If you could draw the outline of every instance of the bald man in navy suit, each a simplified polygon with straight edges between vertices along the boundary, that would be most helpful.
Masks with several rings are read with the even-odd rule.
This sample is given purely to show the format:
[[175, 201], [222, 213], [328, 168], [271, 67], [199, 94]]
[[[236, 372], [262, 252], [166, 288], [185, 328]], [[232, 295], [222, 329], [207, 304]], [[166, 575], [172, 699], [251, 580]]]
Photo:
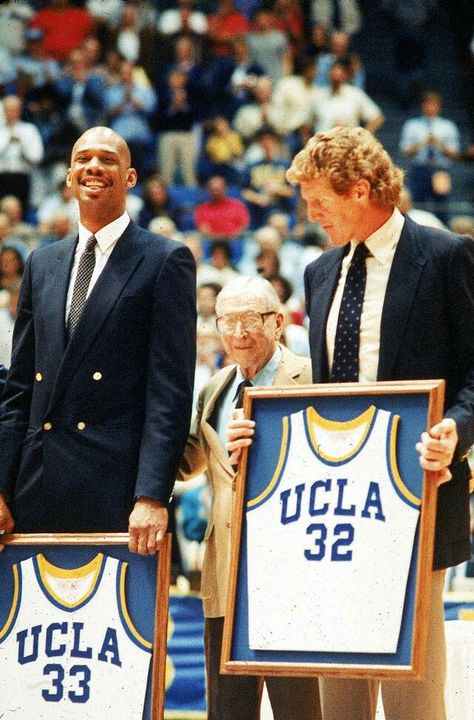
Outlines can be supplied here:
[[[0, 530], [24, 532], [113, 532], [130, 530], [130, 550], [151, 555], [160, 547], [167, 525], [167, 506], [189, 429], [195, 362], [195, 265], [190, 251], [182, 244], [148, 232], [131, 221], [125, 210], [126, 193], [138, 182], [128, 147], [120, 136], [103, 126], [87, 130], [74, 145], [67, 181], [79, 203], [80, 215], [78, 234], [31, 253], [26, 263], [14, 333], [12, 360], [3, 397], [0, 425]], [[92, 276], [88, 281], [85, 305], [79, 310], [76, 299], [76, 279], [81, 276], [80, 263], [84, 251], [94, 253]]]

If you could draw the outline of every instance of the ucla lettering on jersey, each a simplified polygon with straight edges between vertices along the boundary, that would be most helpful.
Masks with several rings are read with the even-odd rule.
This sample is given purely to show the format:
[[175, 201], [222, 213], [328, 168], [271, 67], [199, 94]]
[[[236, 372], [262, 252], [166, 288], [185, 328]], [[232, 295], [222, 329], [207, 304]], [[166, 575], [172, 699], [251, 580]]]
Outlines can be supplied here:
[[371, 405], [364, 413], [348, 422], [330, 421], [322, 417], [311, 407], [283, 418], [281, 447], [276, 468], [268, 487], [258, 496], [249, 500], [246, 515], [249, 621], [249, 645], [251, 649], [270, 650], [389, 653], [396, 652], [415, 532], [418, 523], [420, 502], [402, 482], [396, 463], [396, 437], [399, 417]]
[[110, 717], [116, 720], [142, 720], [152, 647], [150, 643], [138, 634], [128, 613], [125, 600], [125, 579], [127, 563], [100, 553], [84, 567], [71, 570], [55, 567], [41, 554], [29, 558], [14, 566], [14, 594], [11, 611], [4, 627], [0, 632], [0, 672], [2, 676], [2, 690], [0, 698], [0, 716], [17, 720], [85, 720]]

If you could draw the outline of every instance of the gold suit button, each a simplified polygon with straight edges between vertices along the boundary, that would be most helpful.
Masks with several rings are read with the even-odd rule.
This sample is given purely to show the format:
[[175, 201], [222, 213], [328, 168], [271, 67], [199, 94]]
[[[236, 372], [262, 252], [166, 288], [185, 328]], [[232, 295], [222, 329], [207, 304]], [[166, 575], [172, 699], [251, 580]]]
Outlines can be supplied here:
[[52, 429], [52, 424], [49, 422], [45, 422], [43, 425], [43, 429], [46, 431], [48, 431]]
[[102, 379], [102, 373], [98, 371], [96, 371], [95, 373], [94, 371], [93, 377], [92, 375], [93, 380], [98, 381]]
[[81, 431], [85, 429], [86, 427], [86, 423], [82, 421], [81, 421], [77, 423], [77, 429]]
[[35, 376], [36, 381], [41, 382], [43, 378], [42, 374], [39, 372], [37, 372]]

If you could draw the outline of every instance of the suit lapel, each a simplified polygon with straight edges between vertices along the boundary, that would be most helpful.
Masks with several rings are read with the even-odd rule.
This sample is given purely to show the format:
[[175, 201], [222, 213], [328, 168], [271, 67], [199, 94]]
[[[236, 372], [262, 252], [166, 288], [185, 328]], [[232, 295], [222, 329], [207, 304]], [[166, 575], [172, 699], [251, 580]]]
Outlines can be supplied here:
[[296, 379], [301, 373], [301, 367], [296, 365], [292, 360], [292, 356], [284, 346], [280, 346], [282, 353], [281, 361], [277, 369], [273, 383], [274, 386], [296, 385]]
[[[108, 316], [115, 305], [129, 278], [142, 258], [142, 251], [135, 243], [133, 226], [129, 225], [115, 247], [89, 296], [74, 333], [66, 347], [50, 401], [49, 408], [51, 408], [56, 400], [60, 396], [96, 338]], [[62, 316], [64, 327], [64, 305], [63, 303]]]
[[51, 340], [50, 352], [55, 354], [57, 362], [51, 362], [52, 367], [59, 368], [66, 346], [65, 315], [66, 302], [70, 273], [77, 242], [77, 234], [66, 238], [63, 243], [58, 243], [56, 258], [51, 262], [43, 291], [43, 295], [46, 299], [44, 314], [48, 329], [48, 336]]
[[393, 369], [413, 303], [421, 274], [426, 261], [419, 248], [416, 225], [407, 218], [404, 225], [394, 257], [389, 277], [382, 313], [378, 372], [377, 380], [392, 380]]
[[222, 444], [215, 427], [215, 418], [221, 396], [225, 389], [234, 379], [236, 372], [236, 366], [229, 367], [229, 372], [213, 390], [204, 408], [201, 423], [201, 429], [210, 449], [218, 460], [223, 468], [229, 475], [233, 476], [234, 472], [230, 464], [228, 454]]
[[310, 334], [313, 370], [313, 381], [317, 384], [328, 380], [328, 366], [326, 348], [326, 327], [327, 319], [339, 274], [342, 261], [345, 252], [345, 248], [337, 248], [332, 251], [326, 263], [316, 271], [311, 279], [311, 303]]

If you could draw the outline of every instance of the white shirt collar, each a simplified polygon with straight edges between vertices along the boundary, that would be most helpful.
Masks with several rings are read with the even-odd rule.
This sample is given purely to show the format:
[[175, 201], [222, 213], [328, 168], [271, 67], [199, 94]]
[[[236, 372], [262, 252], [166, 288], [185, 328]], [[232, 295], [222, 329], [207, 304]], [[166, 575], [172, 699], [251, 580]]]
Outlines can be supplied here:
[[387, 221], [371, 235], [366, 239], [366, 244], [371, 253], [381, 265], [384, 265], [392, 260], [394, 247], [398, 242], [405, 220], [398, 208], [394, 208], [393, 213]]
[[[122, 216], [113, 221], [99, 230], [95, 234], [100, 251], [104, 253], [118, 240], [125, 230], [130, 222], [130, 218], [127, 212], [124, 212]], [[88, 238], [91, 236], [91, 231], [84, 226], [79, 221], [79, 244], [81, 245], [86, 243]]]

